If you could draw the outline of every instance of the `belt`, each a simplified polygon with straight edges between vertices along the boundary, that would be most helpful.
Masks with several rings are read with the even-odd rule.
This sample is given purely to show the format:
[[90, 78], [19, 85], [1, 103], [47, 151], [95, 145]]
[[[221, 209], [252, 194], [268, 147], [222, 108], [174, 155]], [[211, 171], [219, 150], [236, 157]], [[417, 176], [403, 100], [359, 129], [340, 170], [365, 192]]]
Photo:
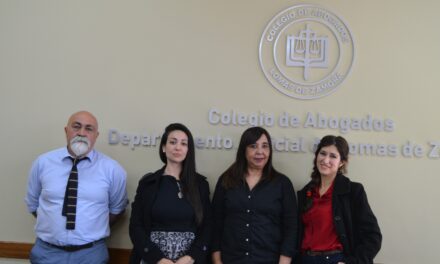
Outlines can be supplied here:
[[343, 252], [340, 250], [321, 251], [317, 251], [307, 250], [306, 252], [305, 250], [305, 255], [312, 256], [320, 256], [331, 255], [341, 253]]
[[90, 248], [102, 241], [105, 239], [100, 239], [102, 240], [99, 240], [85, 244], [79, 245], [66, 245], [62, 246], [49, 243], [45, 241], [41, 240], [44, 243], [49, 246], [69, 252], [73, 252], [88, 248]]

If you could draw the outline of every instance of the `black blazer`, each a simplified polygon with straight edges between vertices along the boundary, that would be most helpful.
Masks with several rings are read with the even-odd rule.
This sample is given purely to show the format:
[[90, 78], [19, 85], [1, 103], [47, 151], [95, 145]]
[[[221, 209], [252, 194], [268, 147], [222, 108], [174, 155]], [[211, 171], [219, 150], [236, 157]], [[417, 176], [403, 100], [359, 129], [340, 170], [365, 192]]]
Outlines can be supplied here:
[[[346, 257], [346, 264], [373, 264], [373, 260], [381, 248], [382, 236], [377, 220], [370, 207], [368, 202], [366, 193], [361, 183], [352, 182], [342, 174], [338, 174], [335, 179], [332, 201], [333, 211], [333, 220], [339, 239], [343, 246], [344, 254]], [[302, 190], [298, 192], [299, 223], [299, 239], [298, 248], [300, 249], [302, 243], [303, 233], [303, 226], [301, 218], [304, 205], [306, 198], [306, 191], [311, 187], [309, 182]], [[297, 263], [300, 263], [300, 256], [297, 256]]]
[[[164, 256], [159, 248], [149, 240], [152, 222], [151, 217], [151, 210], [157, 194], [161, 177], [163, 175], [164, 167], [156, 172], [144, 175], [139, 182], [132, 208], [129, 226], [129, 232], [130, 238], [133, 244], [133, 249], [130, 258], [130, 263], [135, 264], [139, 264], [142, 258], [148, 264], [156, 263]], [[204, 176], [197, 174], [204, 218], [202, 222], [197, 228], [194, 241], [188, 253], [194, 259], [197, 264], [201, 264], [206, 263], [209, 251], [208, 246], [210, 239], [210, 227], [211, 217], [209, 195], [209, 185]]]

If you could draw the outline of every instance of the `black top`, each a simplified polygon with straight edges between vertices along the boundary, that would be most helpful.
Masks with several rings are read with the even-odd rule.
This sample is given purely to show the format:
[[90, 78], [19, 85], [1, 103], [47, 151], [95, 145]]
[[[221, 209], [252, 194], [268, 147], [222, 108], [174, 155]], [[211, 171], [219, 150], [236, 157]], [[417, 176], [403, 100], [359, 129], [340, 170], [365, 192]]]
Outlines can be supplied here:
[[263, 263], [267, 264], [279, 262], [280, 255], [292, 257], [295, 253], [296, 244], [297, 212], [295, 193], [291, 182], [285, 175], [278, 175], [274, 180], [261, 180], [251, 191], [245, 182], [237, 187], [226, 190], [222, 185], [222, 177], [218, 180], [212, 203], [213, 207], [213, 236], [212, 251], [221, 251], [221, 256], [223, 263]]
[[160, 181], [159, 188], [156, 198], [152, 206], [152, 231], [170, 231], [191, 232], [195, 232], [196, 227], [195, 222], [194, 210], [186, 197], [180, 198], [178, 197], [179, 189], [177, 179], [172, 176], [163, 175]]
[[[153, 173], [146, 174], [139, 182], [132, 207], [130, 219], [129, 230], [130, 238], [133, 244], [133, 249], [131, 253], [130, 260], [130, 264], [139, 264], [143, 260], [147, 263], [156, 263], [164, 256], [158, 246], [149, 239], [152, 229], [152, 210], [153, 204], [157, 197], [159, 192], [160, 183], [164, 179], [163, 175], [165, 167]], [[208, 246], [210, 239], [210, 232], [211, 214], [209, 198], [209, 186], [206, 178], [199, 174], [195, 175], [198, 182], [200, 197], [202, 204], [204, 217], [201, 224], [196, 227], [195, 235], [195, 239], [190, 248], [188, 254], [194, 259], [197, 264], [202, 264], [207, 263], [208, 251]]]

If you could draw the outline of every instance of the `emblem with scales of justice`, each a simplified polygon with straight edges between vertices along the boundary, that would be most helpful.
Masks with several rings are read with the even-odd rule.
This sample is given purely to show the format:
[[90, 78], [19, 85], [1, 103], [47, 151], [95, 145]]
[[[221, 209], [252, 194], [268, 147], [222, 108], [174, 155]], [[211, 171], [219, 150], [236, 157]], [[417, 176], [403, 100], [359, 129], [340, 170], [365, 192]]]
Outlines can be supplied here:
[[293, 35], [288, 35], [286, 43], [286, 65], [292, 67], [304, 67], [303, 77], [306, 81], [310, 79], [310, 68], [328, 68], [328, 49], [329, 44], [327, 36], [317, 36], [315, 32], [311, 30], [307, 23], [305, 30], [301, 30], [297, 36]]

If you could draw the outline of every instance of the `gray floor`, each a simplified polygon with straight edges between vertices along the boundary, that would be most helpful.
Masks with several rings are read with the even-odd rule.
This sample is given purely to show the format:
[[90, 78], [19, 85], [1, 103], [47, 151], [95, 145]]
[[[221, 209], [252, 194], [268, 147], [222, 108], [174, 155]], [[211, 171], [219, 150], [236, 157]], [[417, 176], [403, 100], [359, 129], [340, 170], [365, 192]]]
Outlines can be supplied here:
[[10, 259], [0, 258], [0, 264], [22, 264], [29, 263], [29, 260], [14, 259]]

